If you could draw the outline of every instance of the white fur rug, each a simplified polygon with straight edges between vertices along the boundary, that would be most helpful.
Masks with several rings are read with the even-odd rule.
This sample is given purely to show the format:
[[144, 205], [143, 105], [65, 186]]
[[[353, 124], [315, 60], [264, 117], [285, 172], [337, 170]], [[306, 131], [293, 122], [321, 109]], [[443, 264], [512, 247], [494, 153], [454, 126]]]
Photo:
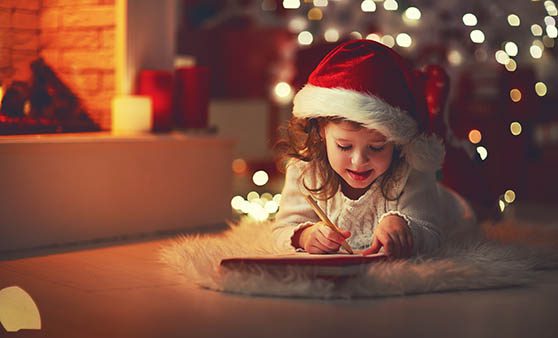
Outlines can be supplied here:
[[[539, 227], [540, 231], [536, 231], [523, 225], [505, 224], [484, 225], [484, 238], [446, 247], [431, 255], [402, 260], [392, 260], [370, 265], [360, 276], [341, 280], [330, 280], [310, 278], [306, 275], [292, 271], [281, 277], [262, 271], [242, 272], [220, 269], [219, 262], [224, 258], [246, 255], [250, 256], [262, 254], [279, 253], [272, 243], [270, 223], [244, 219], [221, 234], [183, 236], [161, 249], [161, 259], [190, 281], [202, 287], [220, 291], [252, 295], [318, 298], [328, 299], [333, 298], [375, 297], [459, 290], [497, 288], [524, 285], [534, 281], [538, 269], [558, 268], [558, 252], [554, 243], [540, 243], [535, 235], [528, 238], [521, 232], [539, 233], [541, 238], [548, 240], [547, 228]], [[554, 240], [558, 238], [556, 229], [551, 229]], [[524, 242], [520, 247], [518, 241]]]

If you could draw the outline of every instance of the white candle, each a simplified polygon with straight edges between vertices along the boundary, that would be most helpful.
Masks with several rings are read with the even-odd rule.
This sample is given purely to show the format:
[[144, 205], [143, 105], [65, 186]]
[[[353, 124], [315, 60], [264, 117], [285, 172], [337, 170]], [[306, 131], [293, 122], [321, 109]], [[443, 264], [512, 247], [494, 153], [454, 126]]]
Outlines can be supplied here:
[[152, 102], [150, 97], [146, 96], [135, 96], [128, 95], [124, 96], [118, 96], [112, 99], [112, 132], [118, 134], [129, 134], [150, 132], [152, 127]]

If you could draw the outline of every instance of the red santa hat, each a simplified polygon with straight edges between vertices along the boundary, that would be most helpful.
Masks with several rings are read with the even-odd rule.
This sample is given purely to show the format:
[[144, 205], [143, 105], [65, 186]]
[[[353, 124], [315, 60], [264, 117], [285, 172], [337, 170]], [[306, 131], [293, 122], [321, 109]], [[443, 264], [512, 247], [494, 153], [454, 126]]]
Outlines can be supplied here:
[[325, 56], [309, 77], [308, 82], [294, 97], [293, 115], [298, 118], [339, 117], [362, 124], [366, 128], [378, 130], [390, 141], [402, 146], [402, 154], [411, 167], [421, 171], [434, 171], [440, 168], [445, 154], [443, 145], [439, 139], [428, 132], [429, 118], [424, 91], [420, 90], [415, 74], [407, 62], [393, 50], [379, 43], [369, 40], [352, 40], [338, 46]]

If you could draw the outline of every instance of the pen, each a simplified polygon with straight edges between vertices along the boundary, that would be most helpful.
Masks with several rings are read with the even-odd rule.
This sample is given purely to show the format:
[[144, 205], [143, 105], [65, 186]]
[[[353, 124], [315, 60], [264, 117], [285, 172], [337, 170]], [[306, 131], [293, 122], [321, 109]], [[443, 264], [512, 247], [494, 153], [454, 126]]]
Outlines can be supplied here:
[[[318, 205], [314, 199], [309, 195], [304, 195], [305, 198], [312, 208], [316, 213], [321, 220], [330, 228], [335, 232], [342, 236], [341, 231], [336, 225], [332, 223], [324, 212]], [[349, 253], [352, 254], [354, 253], [352, 249], [348, 243], [343, 239], [341, 243], [342, 247]]]

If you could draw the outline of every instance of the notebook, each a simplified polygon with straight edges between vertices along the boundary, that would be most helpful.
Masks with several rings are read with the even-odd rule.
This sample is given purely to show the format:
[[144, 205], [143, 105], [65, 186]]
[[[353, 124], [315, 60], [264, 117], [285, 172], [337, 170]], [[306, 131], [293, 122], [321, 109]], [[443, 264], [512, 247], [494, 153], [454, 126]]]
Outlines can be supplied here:
[[358, 254], [348, 254], [344, 253], [332, 254], [311, 254], [303, 252], [298, 252], [286, 254], [238, 257], [225, 258], [221, 260], [220, 266], [225, 269], [250, 273], [265, 272], [271, 273], [275, 275], [286, 275], [293, 272], [316, 277], [331, 277], [354, 276], [364, 272], [369, 265], [383, 261], [387, 259], [386, 255], [381, 253], [365, 256]]

